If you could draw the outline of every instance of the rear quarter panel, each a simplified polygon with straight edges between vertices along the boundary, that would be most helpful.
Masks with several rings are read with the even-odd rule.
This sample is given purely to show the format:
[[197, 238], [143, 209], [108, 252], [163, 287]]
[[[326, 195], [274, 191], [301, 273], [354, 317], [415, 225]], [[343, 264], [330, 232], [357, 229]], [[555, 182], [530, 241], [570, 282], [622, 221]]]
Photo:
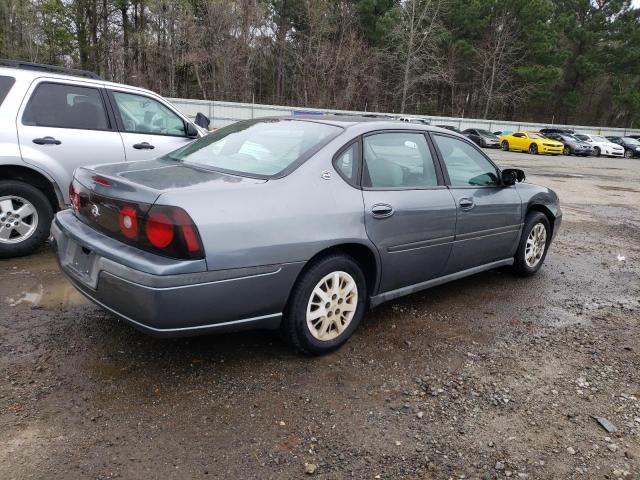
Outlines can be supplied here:
[[[188, 212], [198, 227], [204, 246], [208, 269], [215, 270], [306, 261], [322, 250], [340, 243], [358, 243], [367, 245], [375, 252], [366, 234], [364, 223], [363, 203], [361, 191], [347, 184], [335, 171], [331, 163], [333, 152], [349, 140], [346, 136], [340, 135], [295, 171], [283, 178], [269, 180], [261, 184], [246, 184], [240, 183], [208, 191], [199, 188], [162, 193], [156, 203], [180, 206]], [[322, 177], [323, 170], [331, 171], [331, 177], [328, 181]]]

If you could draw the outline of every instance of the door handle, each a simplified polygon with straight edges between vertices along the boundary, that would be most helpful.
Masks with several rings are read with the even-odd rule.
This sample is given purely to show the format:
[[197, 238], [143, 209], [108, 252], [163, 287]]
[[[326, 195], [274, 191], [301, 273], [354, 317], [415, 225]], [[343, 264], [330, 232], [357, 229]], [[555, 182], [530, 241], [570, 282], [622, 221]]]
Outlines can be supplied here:
[[33, 143], [40, 145], [60, 145], [62, 142], [50, 136], [45, 136], [45, 137], [33, 139]]
[[143, 143], [134, 144], [133, 147], [134, 149], [143, 150], [151, 150], [155, 148], [154, 145], [152, 145], [147, 142], [141, 142]]
[[389, 217], [393, 215], [394, 211], [392, 206], [387, 204], [376, 204], [371, 207], [371, 215], [376, 218], [385, 218]]
[[470, 210], [475, 206], [473, 198], [461, 198], [459, 201], [459, 205], [462, 211], [463, 210]]

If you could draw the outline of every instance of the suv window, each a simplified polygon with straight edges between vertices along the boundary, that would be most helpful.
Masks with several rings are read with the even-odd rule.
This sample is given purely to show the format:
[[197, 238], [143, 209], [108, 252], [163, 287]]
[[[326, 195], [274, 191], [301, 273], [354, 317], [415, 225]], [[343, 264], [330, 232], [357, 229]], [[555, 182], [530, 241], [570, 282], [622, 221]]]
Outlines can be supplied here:
[[96, 130], [105, 130], [110, 128], [101, 95], [98, 89], [88, 87], [65, 84], [42, 83], [36, 87], [25, 109], [22, 119], [23, 125]]
[[364, 159], [366, 167], [363, 183], [364, 187], [381, 188], [416, 188], [437, 186], [438, 182], [433, 159], [425, 137], [422, 133], [382, 133], [366, 136], [363, 142]]
[[112, 92], [123, 124], [124, 131], [131, 133], [158, 134], [176, 136], [186, 136], [185, 125], [183, 120], [176, 114], [161, 103], [149, 97], [139, 95], [120, 92]]
[[6, 76], [0, 76], [0, 106], [5, 99], [11, 88], [15, 82], [15, 78]]
[[484, 156], [468, 143], [458, 139], [446, 136], [437, 135], [433, 135], [434, 140], [439, 149], [444, 163], [448, 171], [450, 182], [452, 186], [494, 186], [499, 184], [497, 169]]

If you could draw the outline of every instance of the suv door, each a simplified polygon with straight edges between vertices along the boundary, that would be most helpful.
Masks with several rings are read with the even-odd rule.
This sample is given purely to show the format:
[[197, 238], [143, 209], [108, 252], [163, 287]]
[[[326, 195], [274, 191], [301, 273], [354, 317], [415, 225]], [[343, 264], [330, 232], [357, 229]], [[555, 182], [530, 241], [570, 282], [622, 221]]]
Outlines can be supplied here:
[[438, 276], [442, 273], [450, 253], [455, 230], [455, 204], [443, 181], [442, 172], [434, 159], [435, 155], [423, 131], [385, 131], [365, 135], [362, 140], [363, 160], [362, 184], [365, 213], [365, 225], [368, 236], [377, 247], [381, 260], [381, 278], [379, 291], [382, 293], [425, 281]]
[[502, 186], [499, 178], [499, 170], [479, 149], [470, 143], [455, 137], [439, 134], [431, 134], [444, 168], [445, 179], [457, 206], [457, 218], [454, 243], [449, 261], [446, 268], [446, 273], [452, 273], [512, 257], [516, 251], [522, 225], [522, 202], [515, 186]]
[[176, 149], [192, 141], [194, 137], [187, 137], [187, 122], [178, 114], [166, 105], [158, 100], [149, 96], [127, 92], [112, 90], [108, 92], [112, 102], [124, 145], [127, 160], [143, 160], [156, 158]]
[[85, 83], [76, 83], [45, 79], [41, 79], [33, 84], [18, 114], [17, 127], [21, 154], [24, 161], [47, 172], [56, 182], [67, 204], [69, 202], [68, 189], [74, 170], [78, 167], [93, 164], [123, 162], [125, 158], [122, 140], [116, 129], [115, 123], [106, 106], [106, 99], [103, 91], [100, 87]]

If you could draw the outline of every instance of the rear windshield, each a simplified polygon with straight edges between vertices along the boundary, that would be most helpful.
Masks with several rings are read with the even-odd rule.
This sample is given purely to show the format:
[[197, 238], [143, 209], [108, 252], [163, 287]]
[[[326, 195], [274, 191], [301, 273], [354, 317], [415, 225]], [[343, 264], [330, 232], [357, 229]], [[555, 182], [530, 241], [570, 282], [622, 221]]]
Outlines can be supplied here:
[[12, 77], [4, 76], [0, 76], [0, 105], [1, 105], [15, 82], [15, 79]]
[[343, 131], [341, 127], [319, 123], [305, 121], [282, 119], [261, 119], [244, 121], [227, 126], [167, 155], [165, 158], [201, 166], [215, 170], [253, 177], [266, 178], [281, 175], [301, 162]]

